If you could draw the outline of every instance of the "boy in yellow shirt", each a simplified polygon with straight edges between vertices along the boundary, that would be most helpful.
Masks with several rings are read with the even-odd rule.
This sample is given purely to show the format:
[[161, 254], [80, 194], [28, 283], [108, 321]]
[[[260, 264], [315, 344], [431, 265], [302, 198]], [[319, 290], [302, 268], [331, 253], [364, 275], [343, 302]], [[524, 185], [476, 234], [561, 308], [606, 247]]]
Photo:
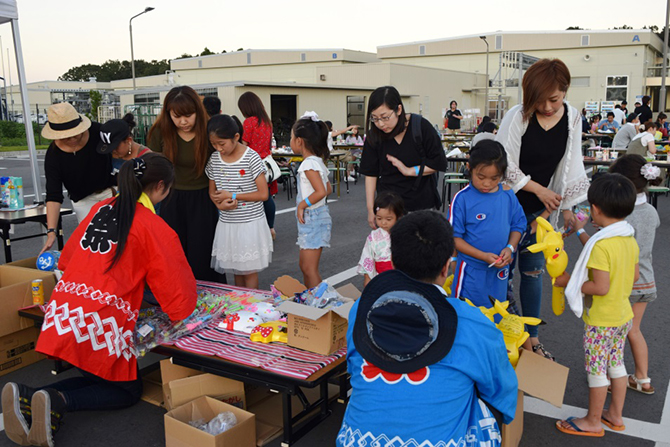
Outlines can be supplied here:
[[[585, 363], [590, 391], [588, 414], [582, 418], [571, 417], [566, 420], [556, 422], [557, 429], [570, 435], [604, 437], [603, 423], [615, 431], [625, 430], [622, 415], [627, 386], [627, 374], [623, 358], [626, 337], [632, 325], [633, 312], [628, 298], [639, 275], [639, 248], [633, 236], [635, 230], [624, 220], [635, 209], [636, 189], [630, 180], [619, 174], [606, 174], [593, 181], [588, 192], [592, 221], [601, 228], [591, 239], [583, 228], [585, 221], [576, 225], [578, 237], [585, 247], [576, 264], [572, 277], [567, 273], [557, 279], [556, 286], [568, 286], [568, 300], [570, 289], [580, 291], [587, 299], [583, 319], [585, 323], [584, 345]], [[609, 409], [604, 409], [610, 378], [612, 397]]]

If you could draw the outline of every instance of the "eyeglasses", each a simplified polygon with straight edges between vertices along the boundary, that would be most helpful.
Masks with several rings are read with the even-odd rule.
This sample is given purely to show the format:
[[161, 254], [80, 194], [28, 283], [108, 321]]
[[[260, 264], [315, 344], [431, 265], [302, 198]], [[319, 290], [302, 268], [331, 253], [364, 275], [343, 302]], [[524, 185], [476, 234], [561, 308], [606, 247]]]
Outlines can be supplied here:
[[378, 122], [386, 122], [388, 121], [395, 115], [394, 112], [390, 112], [392, 113], [387, 116], [379, 117], [379, 118], [372, 116], [370, 116], [370, 120], [371, 122], [376, 124]]

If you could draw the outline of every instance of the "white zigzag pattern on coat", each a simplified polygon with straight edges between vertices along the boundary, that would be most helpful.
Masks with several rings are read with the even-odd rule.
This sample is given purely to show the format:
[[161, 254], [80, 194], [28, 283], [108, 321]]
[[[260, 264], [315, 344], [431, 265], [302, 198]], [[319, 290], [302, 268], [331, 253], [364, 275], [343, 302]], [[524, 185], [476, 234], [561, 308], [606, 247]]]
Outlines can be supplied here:
[[86, 283], [65, 282], [60, 280], [55, 287], [53, 291], [74, 294], [93, 300], [106, 305], [113, 305], [119, 310], [123, 312], [127, 317], [129, 321], [137, 321], [138, 311], [133, 311], [129, 302], [115, 295], [103, 292], [85, 284]]
[[102, 320], [97, 312], [84, 313], [81, 306], [70, 311], [68, 302], [58, 306], [53, 298], [47, 306], [42, 327], [42, 332], [53, 326], [60, 336], [71, 333], [78, 343], [90, 342], [93, 350], [97, 351], [107, 348], [109, 356], [124, 357], [128, 362], [134, 355], [130, 349], [129, 343], [132, 338], [133, 333], [130, 329], [122, 333], [118, 326], [115, 318], [111, 316]]

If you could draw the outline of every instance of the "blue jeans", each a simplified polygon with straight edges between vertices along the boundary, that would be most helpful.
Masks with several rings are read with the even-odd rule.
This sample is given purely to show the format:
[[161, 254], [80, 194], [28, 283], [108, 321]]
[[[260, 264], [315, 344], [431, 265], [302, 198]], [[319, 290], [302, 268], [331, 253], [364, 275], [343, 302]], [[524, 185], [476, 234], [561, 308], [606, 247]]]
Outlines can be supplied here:
[[[518, 259], [520, 278], [520, 288], [519, 293], [523, 316], [540, 318], [540, 313], [542, 297], [542, 275], [545, 270], [545, 260], [542, 252], [537, 253], [523, 252], [527, 247], [536, 243], [536, 233], [530, 234], [530, 225], [542, 211], [526, 214], [528, 225], [518, 247], [517, 254], [510, 269], [508, 285], [508, 296], [513, 294], [513, 284], [514, 268]], [[538, 326], [532, 326], [528, 325], [526, 328], [531, 337], [538, 337]]]
[[105, 380], [95, 375], [79, 369], [82, 377], [69, 378], [42, 388], [52, 388], [64, 395], [67, 403], [66, 410], [71, 412], [75, 411], [96, 410], [116, 410], [132, 406], [140, 400], [142, 393], [142, 380], [138, 372], [138, 378], [133, 381], [118, 382]]

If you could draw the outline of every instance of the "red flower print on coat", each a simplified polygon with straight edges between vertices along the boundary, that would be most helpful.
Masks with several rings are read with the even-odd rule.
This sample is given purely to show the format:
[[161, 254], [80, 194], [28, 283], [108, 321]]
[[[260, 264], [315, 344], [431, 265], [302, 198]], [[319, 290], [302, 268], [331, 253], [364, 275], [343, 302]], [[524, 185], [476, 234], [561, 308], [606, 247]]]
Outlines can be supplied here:
[[238, 172], [240, 173], [240, 177], [244, 176], [246, 171], [243, 169], [242, 169]]
[[364, 360], [362, 367], [361, 374], [366, 382], [372, 382], [381, 377], [384, 382], [392, 385], [397, 383], [404, 379], [406, 379], [411, 385], [418, 385], [424, 383], [428, 378], [430, 374], [429, 367], [425, 367], [411, 373], [404, 374], [392, 373], [382, 370]]

